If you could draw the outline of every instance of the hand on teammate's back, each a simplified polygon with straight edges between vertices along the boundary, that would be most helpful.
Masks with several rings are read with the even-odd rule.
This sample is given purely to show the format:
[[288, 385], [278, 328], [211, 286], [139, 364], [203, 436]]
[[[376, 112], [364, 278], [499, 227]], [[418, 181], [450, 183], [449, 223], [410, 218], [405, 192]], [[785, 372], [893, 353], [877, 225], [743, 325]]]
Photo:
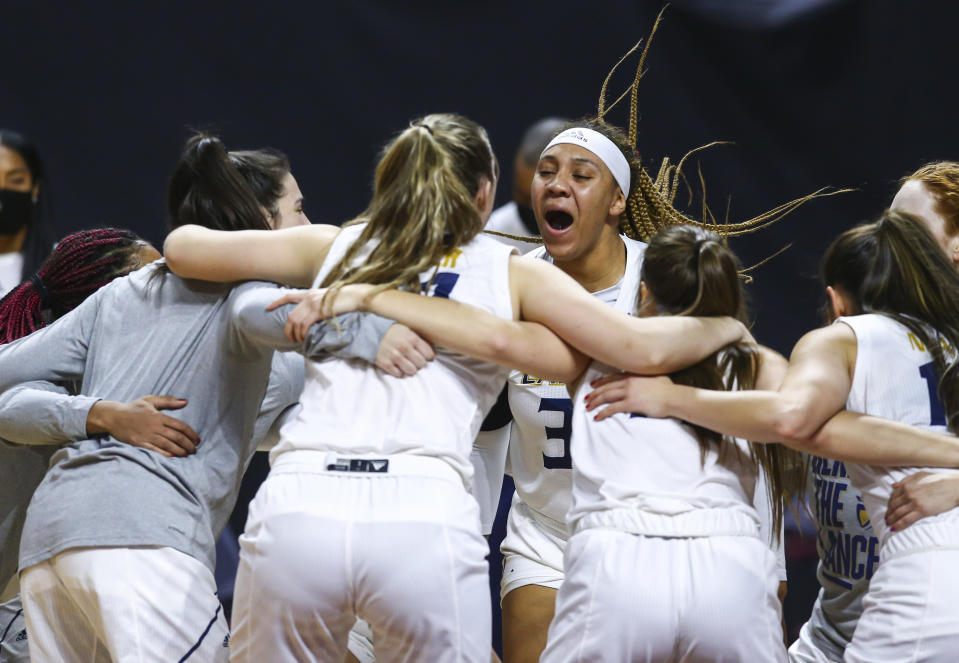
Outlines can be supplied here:
[[886, 522], [894, 531], [902, 530], [922, 518], [942, 513], [959, 505], [959, 475], [921, 471], [911, 475], [896, 483], [888, 503]]
[[594, 390], [586, 396], [587, 402], [586, 410], [592, 411], [601, 405], [607, 405], [593, 417], [598, 421], [617, 413], [624, 412], [637, 413], [656, 418], [667, 416], [667, 408], [661, 397], [673, 384], [669, 378], [664, 376], [651, 377], [637, 376], [625, 373], [615, 373], [592, 382]]
[[375, 365], [390, 375], [397, 377], [412, 376], [435, 357], [432, 346], [407, 327], [399, 323], [395, 323], [387, 332], [382, 341], [378, 350]]
[[102, 400], [96, 402], [90, 409], [87, 419], [87, 430], [89, 434], [107, 433], [121, 442], [155, 451], [167, 457], [182, 457], [196, 452], [196, 447], [200, 442], [199, 435], [186, 423], [164, 414], [159, 410], [184, 408], [187, 404], [187, 400], [168, 396], [149, 395], [126, 403]]

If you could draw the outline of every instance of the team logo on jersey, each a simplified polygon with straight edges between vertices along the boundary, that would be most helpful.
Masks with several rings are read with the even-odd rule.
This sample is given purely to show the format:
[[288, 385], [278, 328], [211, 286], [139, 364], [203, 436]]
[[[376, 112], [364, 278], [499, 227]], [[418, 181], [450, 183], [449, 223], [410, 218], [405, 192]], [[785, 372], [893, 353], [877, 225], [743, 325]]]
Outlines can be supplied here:
[[339, 458], [334, 462], [327, 466], [328, 471], [356, 472], [377, 473], [388, 473], [389, 459], [359, 459]]
[[19, 631], [15, 639], [15, 642], [21, 642], [27, 640], [27, 633], [26, 629], [21, 629], [23, 630]]
[[524, 374], [520, 382], [521, 385], [541, 386], [545, 384], [549, 386], [556, 386], [561, 387], [565, 386], [565, 382], [555, 381], [549, 381], [526, 374]]
[[868, 512], [862, 501], [861, 496], [857, 496], [857, 505], [856, 510], [858, 519], [861, 527], [866, 528], [871, 528], [870, 520]]

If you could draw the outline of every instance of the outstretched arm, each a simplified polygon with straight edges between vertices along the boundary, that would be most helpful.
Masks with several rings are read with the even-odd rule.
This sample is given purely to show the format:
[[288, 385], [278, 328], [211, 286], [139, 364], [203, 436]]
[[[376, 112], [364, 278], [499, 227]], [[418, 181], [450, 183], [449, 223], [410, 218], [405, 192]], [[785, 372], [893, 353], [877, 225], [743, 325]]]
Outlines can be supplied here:
[[542, 325], [503, 319], [469, 305], [449, 299], [425, 296], [396, 290], [385, 290], [371, 296], [374, 286], [357, 284], [344, 287], [332, 302], [323, 300], [326, 290], [318, 289], [288, 293], [276, 301], [272, 306], [284, 306], [295, 301], [298, 305], [288, 318], [286, 329], [287, 336], [296, 339], [305, 338], [315, 321], [331, 315], [364, 307], [368, 310], [403, 323], [429, 342], [463, 354], [524, 371], [542, 378], [570, 381], [580, 374], [589, 360], [573, 349]]
[[511, 280], [523, 320], [542, 323], [580, 351], [609, 365], [637, 374], [658, 374], [671, 372], [695, 363], [731, 343], [751, 338], [743, 325], [732, 318], [703, 318], [668, 316], [638, 318], [624, 315], [590, 295], [568, 275], [545, 261], [515, 256], [511, 260]]
[[[634, 407], [633, 411], [655, 417], [674, 417], [736, 437], [769, 442], [786, 442], [797, 439], [808, 439], [833, 415], [843, 408], [851, 383], [850, 368], [844, 349], [851, 335], [852, 351], [855, 352], [855, 337], [847, 326], [833, 326], [806, 334], [796, 346], [780, 390], [725, 391], [700, 389], [673, 383], [667, 378], [629, 380], [629, 393], [623, 393], [621, 385], [613, 386], [610, 380], [597, 381], [596, 388], [589, 396], [589, 409], [593, 410], [602, 405], [619, 401], [614, 411], [622, 411], [624, 407]], [[612, 410], [600, 413], [600, 417], [607, 416]]]
[[300, 287], [310, 287], [339, 229], [335, 226], [323, 225], [300, 226], [277, 230], [218, 231], [195, 225], [185, 225], [171, 231], [164, 244], [164, 255], [171, 271], [181, 277], [220, 282], [229, 282], [245, 280], [262, 280]]
[[[362, 307], [405, 324], [429, 341], [455, 351], [546, 378], [571, 382], [585, 368], [584, 354], [621, 369], [639, 373], [664, 373], [692, 364], [732, 342], [750, 337], [742, 324], [730, 318], [701, 318], [679, 317], [631, 318], [591, 296], [570, 277], [547, 262], [514, 256], [510, 260], [510, 280], [515, 308], [527, 322], [506, 320], [454, 300], [424, 296], [394, 290], [375, 292], [370, 285], [349, 285], [340, 291], [332, 302], [322, 300], [325, 291], [314, 290], [296, 300], [302, 303], [290, 317], [287, 332], [295, 339], [316, 319]], [[580, 351], [569, 348], [564, 340]], [[279, 303], [295, 300], [283, 298]]]
[[[700, 389], [672, 384], [668, 378], [632, 378], [616, 381], [602, 379], [589, 397], [588, 410], [599, 410], [598, 419], [623, 410], [658, 417], [671, 416], [727, 434], [760, 442], [781, 442], [795, 449], [838, 460], [879, 465], [959, 466], [959, 439], [872, 416], [842, 410], [851, 384], [852, 367], [855, 362], [855, 336], [847, 325], [836, 324], [811, 332], [802, 338], [794, 350], [780, 390], [726, 392]], [[771, 358], [764, 354], [764, 364]]]
[[248, 343], [283, 351], [294, 351], [310, 359], [321, 359], [330, 355], [347, 359], [358, 358], [375, 365], [394, 377], [414, 374], [434, 357], [432, 348], [415, 334], [395, 321], [370, 313], [349, 313], [340, 315], [331, 321], [317, 322], [306, 327], [298, 340], [290, 340], [284, 332], [290, 314], [295, 308], [295, 304], [290, 303], [268, 309], [269, 305], [285, 293], [290, 301], [295, 301], [300, 292], [263, 285], [248, 284], [240, 287], [233, 299], [231, 313], [236, 328]]
[[41, 445], [58, 444], [87, 437], [87, 420], [91, 409], [99, 399], [86, 396], [71, 396], [64, 387], [46, 381], [36, 381], [15, 386], [0, 394], [0, 438], [19, 445]]
[[47, 382], [31, 382], [11, 388], [0, 395], [0, 437], [12, 443], [23, 445], [44, 445], [59, 444], [107, 434], [124, 443], [153, 450], [166, 456], [184, 456], [195, 452], [200, 438], [189, 425], [162, 413], [162, 409], [178, 409], [187, 405], [185, 400], [164, 396], [146, 396], [127, 403], [99, 399], [81, 395], [71, 395], [63, 387]]
[[89, 297], [80, 305], [48, 326], [18, 340], [0, 346], [0, 392], [19, 384], [39, 380], [54, 382], [68, 382], [81, 379], [84, 372], [88, 348], [97, 316], [101, 294], [108, 286]]

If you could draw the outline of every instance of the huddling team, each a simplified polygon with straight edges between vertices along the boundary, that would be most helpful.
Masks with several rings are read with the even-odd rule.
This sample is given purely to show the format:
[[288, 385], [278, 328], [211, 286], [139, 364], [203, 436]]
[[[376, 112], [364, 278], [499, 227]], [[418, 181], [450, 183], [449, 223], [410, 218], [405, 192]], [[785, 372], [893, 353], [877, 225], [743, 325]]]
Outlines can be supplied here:
[[[959, 615], [950, 600], [959, 593], [959, 472], [916, 468], [959, 467], [959, 367], [959, 163], [932, 163], [906, 178], [889, 211], [836, 237], [821, 261], [831, 324], [804, 335], [788, 360], [756, 343], [747, 329], [740, 266], [723, 237], [672, 209], [668, 178], [652, 178], [643, 170], [630, 137], [598, 117], [538, 130], [529, 202], [543, 244], [525, 255], [483, 231], [492, 210], [499, 169], [484, 128], [459, 115], [435, 114], [415, 120], [383, 148], [367, 209], [342, 227], [309, 224], [288, 160], [276, 150], [228, 151], [217, 137], [201, 134], [189, 139], [171, 178], [164, 256], [128, 231], [101, 229], [73, 234], [0, 302], [0, 468], [2, 515], [0, 661], [490, 661], [492, 654], [486, 541], [505, 466], [517, 484], [502, 548], [504, 661], [946, 661], [959, 648]], [[821, 594], [799, 640], [786, 652], [781, 623], [783, 505], [807, 488], [819, 529]], [[214, 544], [234, 505], [243, 472], [257, 447], [270, 448], [271, 472], [252, 501], [242, 543], [230, 631], [213, 580]], [[0, 143], [0, 190], [28, 213], [38, 196], [39, 175], [16, 145]], [[0, 210], [0, 236], [24, 239], [29, 225]]]

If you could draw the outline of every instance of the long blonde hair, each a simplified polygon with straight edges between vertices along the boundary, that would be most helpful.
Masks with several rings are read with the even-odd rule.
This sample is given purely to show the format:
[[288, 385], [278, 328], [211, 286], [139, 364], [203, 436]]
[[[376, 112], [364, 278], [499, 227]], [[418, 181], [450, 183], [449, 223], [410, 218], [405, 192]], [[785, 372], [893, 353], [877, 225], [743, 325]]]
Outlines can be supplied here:
[[[439, 264], [445, 255], [458, 246], [468, 242], [482, 230], [483, 222], [475, 201], [484, 178], [495, 184], [498, 174], [498, 166], [486, 133], [481, 126], [465, 117], [453, 114], [431, 114], [414, 121], [385, 147], [375, 170], [373, 197], [365, 211], [346, 225], [366, 224], [360, 235], [322, 282], [321, 286], [330, 288], [326, 296], [331, 298], [343, 286], [352, 283], [378, 283], [377, 290], [404, 287], [415, 292], [420, 290], [419, 274]], [[359, 251], [371, 242], [374, 248], [361, 264], [356, 264]]]

